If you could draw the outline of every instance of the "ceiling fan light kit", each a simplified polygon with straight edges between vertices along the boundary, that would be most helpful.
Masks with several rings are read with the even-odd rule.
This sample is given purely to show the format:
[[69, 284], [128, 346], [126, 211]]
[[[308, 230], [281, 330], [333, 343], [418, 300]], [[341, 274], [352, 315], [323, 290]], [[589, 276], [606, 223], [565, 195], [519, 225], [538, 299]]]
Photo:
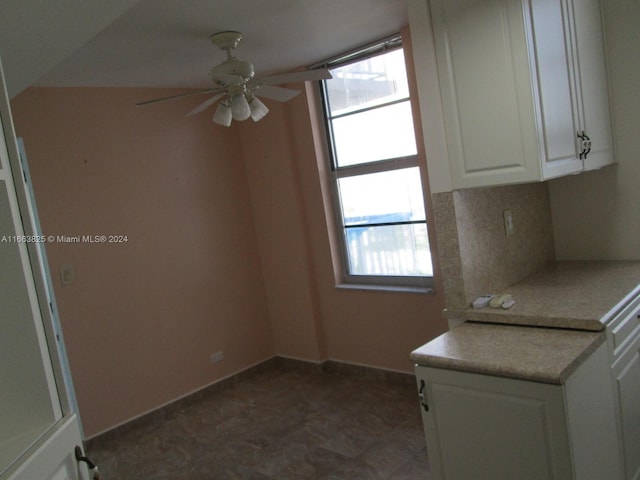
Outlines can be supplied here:
[[232, 120], [243, 121], [251, 117], [255, 121], [262, 119], [269, 111], [265, 104], [256, 97], [260, 96], [280, 102], [286, 102], [301, 92], [297, 90], [275, 86], [279, 84], [330, 79], [331, 75], [327, 69], [317, 69], [264, 77], [257, 77], [252, 62], [237, 59], [231, 52], [236, 48], [244, 36], [240, 32], [232, 31], [223, 31], [210, 36], [211, 42], [226, 53], [226, 59], [210, 69], [209, 75], [215, 87], [141, 102], [136, 105], [140, 106], [199, 94], [212, 94], [214, 95], [189, 112], [187, 116], [198, 114], [213, 105], [222, 98], [213, 116], [213, 122], [223, 126], [231, 126]]
[[234, 120], [239, 121], [243, 121], [247, 119], [251, 116], [251, 111], [247, 99], [243, 93], [234, 95], [231, 99], [231, 106], [232, 116]]
[[228, 127], [232, 124], [232, 113], [231, 108], [226, 101], [220, 103], [215, 112], [213, 118], [213, 122], [220, 125]]
[[252, 95], [248, 102], [251, 112], [251, 118], [256, 122], [263, 118], [269, 111], [266, 105], [256, 97]]

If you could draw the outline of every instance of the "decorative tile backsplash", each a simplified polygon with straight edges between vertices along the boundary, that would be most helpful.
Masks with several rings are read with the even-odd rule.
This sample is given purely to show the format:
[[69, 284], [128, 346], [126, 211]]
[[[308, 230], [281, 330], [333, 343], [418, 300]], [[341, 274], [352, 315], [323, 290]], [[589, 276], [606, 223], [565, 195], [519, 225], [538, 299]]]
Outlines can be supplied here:
[[[434, 194], [431, 199], [435, 220], [440, 266], [448, 309], [457, 310], [468, 307], [473, 299], [483, 294], [498, 293], [518, 281], [534, 273], [555, 259], [549, 196], [546, 183], [531, 184], [464, 190]], [[507, 236], [505, 232], [504, 210], [511, 210], [513, 222], [513, 235]]]

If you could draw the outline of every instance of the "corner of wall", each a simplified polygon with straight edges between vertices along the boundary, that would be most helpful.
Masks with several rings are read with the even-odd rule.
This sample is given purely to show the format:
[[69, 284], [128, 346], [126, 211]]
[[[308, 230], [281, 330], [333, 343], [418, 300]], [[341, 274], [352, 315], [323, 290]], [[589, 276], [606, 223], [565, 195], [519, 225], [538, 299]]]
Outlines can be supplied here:
[[466, 303], [465, 288], [463, 274], [462, 260], [459, 241], [453, 192], [444, 192], [432, 194], [432, 204], [438, 250], [438, 256], [445, 299], [445, 308], [450, 309], [461, 309]]
[[[447, 308], [457, 310], [466, 308], [473, 299], [481, 295], [498, 293], [549, 264], [555, 257], [549, 195], [546, 183], [527, 184], [463, 190], [433, 195], [433, 199], [442, 273], [444, 279]], [[503, 213], [507, 209], [512, 211], [515, 233], [510, 236], [505, 235]]]

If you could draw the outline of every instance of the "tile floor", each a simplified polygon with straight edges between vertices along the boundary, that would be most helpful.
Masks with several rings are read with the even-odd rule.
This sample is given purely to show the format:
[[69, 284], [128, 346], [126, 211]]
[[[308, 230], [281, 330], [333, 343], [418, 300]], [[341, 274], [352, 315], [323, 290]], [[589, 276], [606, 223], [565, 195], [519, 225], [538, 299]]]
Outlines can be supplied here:
[[324, 367], [309, 368], [291, 367], [275, 360], [255, 373], [207, 390], [88, 442], [87, 453], [98, 465], [104, 480], [260, 479], [426, 480], [431, 478], [413, 377], [406, 375], [371, 374], [365, 370]]

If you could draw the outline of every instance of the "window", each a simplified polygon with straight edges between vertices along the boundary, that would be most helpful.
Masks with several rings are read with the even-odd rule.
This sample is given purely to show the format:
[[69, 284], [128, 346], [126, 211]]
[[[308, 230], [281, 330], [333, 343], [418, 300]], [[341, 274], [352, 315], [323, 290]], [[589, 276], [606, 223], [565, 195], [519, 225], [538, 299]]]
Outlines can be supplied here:
[[399, 35], [367, 49], [327, 63], [333, 78], [321, 82], [324, 109], [329, 142], [337, 222], [341, 230], [345, 283], [408, 286], [432, 286], [433, 271], [427, 229], [424, 199], [404, 56]]

